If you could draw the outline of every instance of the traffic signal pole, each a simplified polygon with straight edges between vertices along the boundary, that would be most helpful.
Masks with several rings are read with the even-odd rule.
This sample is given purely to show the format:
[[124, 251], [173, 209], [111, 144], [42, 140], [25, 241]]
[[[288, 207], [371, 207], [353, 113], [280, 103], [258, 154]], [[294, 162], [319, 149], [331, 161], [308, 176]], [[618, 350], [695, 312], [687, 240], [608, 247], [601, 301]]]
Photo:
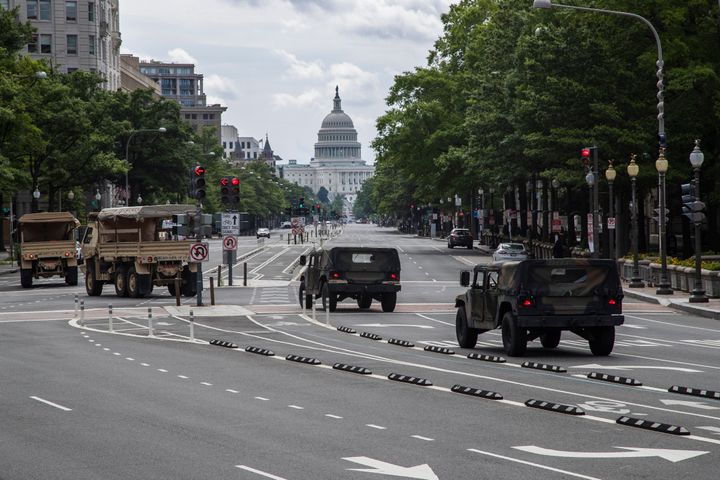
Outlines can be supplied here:
[[[196, 292], [197, 306], [203, 306], [202, 289], [203, 291], [202, 262], [197, 262], [196, 285]], [[196, 238], [198, 242], [202, 240], [202, 227], [201, 223], [202, 221], [201, 204], [198, 200], [196, 210]]]

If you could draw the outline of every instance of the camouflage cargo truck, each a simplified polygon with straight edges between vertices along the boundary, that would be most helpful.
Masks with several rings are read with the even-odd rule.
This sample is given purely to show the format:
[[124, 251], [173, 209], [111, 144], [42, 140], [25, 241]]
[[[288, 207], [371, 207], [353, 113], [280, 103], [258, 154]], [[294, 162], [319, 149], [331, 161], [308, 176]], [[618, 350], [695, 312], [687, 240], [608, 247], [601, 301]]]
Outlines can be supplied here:
[[19, 220], [20, 240], [21, 241], [19, 262], [22, 288], [31, 288], [34, 278], [48, 278], [54, 276], [63, 276], [67, 285], [78, 285], [78, 266], [74, 233], [76, 229], [80, 224], [74, 216], [67, 212], [43, 212], [23, 215]]
[[189, 255], [192, 240], [173, 240], [172, 229], [172, 215], [189, 215], [195, 212], [195, 205], [153, 205], [129, 207], [108, 208], [91, 215], [82, 241], [83, 267], [87, 294], [91, 296], [101, 295], [104, 284], [113, 283], [117, 296], [143, 297], [149, 294], [155, 286], [166, 286], [171, 295], [175, 295], [175, 279], [180, 280], [180, 293], [186, 296], [196, 295], [197, 263], [191, 262]]
[[479, 334], [501, 327], [504, 348], [509, 356], [524, 356], [529, 341], [539, 338], [543, 347], [551, 349], [559, 345], [562, 331], [569, 331], [587, 340], [593, 355], [609, 355], [614, 347], [615, 327], [624, 323], [622, 312], [623, 291], [615, 262], [611, 260], [591, 259], [552, 259], [502, 262], [475, 266], [472, 281], [468, 270], [461, 273], [460, 285], [471, 288], [456, 298], [456, 335], [459, 345], [464, 348], [474, 348]]

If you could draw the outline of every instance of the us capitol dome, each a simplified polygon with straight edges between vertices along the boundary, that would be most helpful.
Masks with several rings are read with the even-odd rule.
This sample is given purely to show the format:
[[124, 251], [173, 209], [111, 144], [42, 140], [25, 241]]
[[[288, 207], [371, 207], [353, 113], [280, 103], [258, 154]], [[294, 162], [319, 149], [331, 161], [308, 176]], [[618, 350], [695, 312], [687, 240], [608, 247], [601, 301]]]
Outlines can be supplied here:
[[346, 200], [346, 204], [350, 209], [365, 181], [373, 175], [375, 166], [367, 165], [361, 156], [361, 145], [357, 140], [357, 131], [350, 116], [342, 110], [339, 88], [336, 87], [332, 110], [323, 120], [317, 135], [317, 141], [314, 145], [314, 155], [309, 164], [299, 164], [294, 160], [290, 160], [288, 165], [284, 169], [284, 177], [288, 180], [303, 186], [309, 186], [316, 194], [323, 186], [329, 191], [328, 196], [331, 200], [340, 193]]

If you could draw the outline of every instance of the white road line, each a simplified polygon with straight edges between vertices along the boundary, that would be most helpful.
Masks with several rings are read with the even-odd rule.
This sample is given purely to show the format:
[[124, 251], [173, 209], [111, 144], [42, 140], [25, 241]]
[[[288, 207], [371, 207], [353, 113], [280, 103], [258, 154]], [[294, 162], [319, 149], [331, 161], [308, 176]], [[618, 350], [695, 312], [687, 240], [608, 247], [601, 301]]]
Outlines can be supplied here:
[[106, 351], [110, 351], [110, 348], [104, 347], [103, 350]]
[[712, 332], [720, 334], [720, 330], [700, 327], [691, 326], [666, 322], [661, 321], [638, 316], [626, 313], [625, 316], [653, 323], [661, 324], [671, 326], [678, 327], [684, 330], [687, 329], [692, 329]]
[[49, 401], [39, 397], [35, 396], [28, 397], [37, 401], [48, 405], [64, 411], [72, 411], [72, 409], [63, 406]]
[[201, 385], [209, 386], [213, 386], [213, 384], [208, 382], [200, 382]]
[[287, 480], [283, 478], [275, 475], [243, 465], [236, 465], [236, 469], [237, 468], [248, 471], [273, 480]]
[[295, 405], [288, 405], [289, 408], [291, 408], [299, 410], [304, 410], [304, 407], [299, 406]]
[[475, 449], [468, 449], [468, 451], [485, 455], [506, 460], [531, 466], [538, 468], [544, 469], [567, 475], [577, 478], [581, 478], [587, 480], [601, 480], [601, 479], [567, 471], [530, 462], [514, 458], [496, 454], [493, 453]]
[[126, 357], [125, 359], [129, 361], [134, 361], [134, 358], [130, 357]]
[[325, 416], [330, 418], [337, 419], [344, 419], [342, 418], [344, 417], [331, 414], [325, 414]]
[[269, 399], [268, 398], [256, 396], [256, 397], [253, 398], [263, 401], [269, 401]]
[[162, 369], [158, 368], [157, 371], [164, 373], [168, 373], [169, 372], [165, 369]]
[[149, 367], [150, 365], [146, 363], [141, 363], [141, 366], [145, 367]]
[[121, 356], [122, 354], [118, 352], [113, 352], [113, 355], [117, 356]]
[[225, 391], [227, 392], [236, 394], [239, 393], [237, 390], [231, 389], [226, 389]]
[[185, 379], [187, 379], [190, 378], [184, 375], [177, 375], [178, 378]]
[[372, 428], [380, 430], [386, 430], [386, 427], [381, 426], [373, 424], [366, 424], [366, 426]]
[[434, 439], [418, 435], [412, 435], [411, 438], [414, 438], [426, 441], [434, 441]]

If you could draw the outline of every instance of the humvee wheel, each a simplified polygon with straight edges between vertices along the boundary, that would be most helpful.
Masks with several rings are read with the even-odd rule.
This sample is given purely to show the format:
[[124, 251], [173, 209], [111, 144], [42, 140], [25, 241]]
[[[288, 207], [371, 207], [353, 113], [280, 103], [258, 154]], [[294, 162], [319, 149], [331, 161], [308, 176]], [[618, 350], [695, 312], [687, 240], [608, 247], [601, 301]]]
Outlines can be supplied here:
[[337, 307], [337, 295], [333, 293], [330, 293], [329, 287], [327, 283], [324, 283], [322, 290], [322, 304], [324, 310], [329, 310], [329, 312], [334, 312]]
[[594, 356], [608, 356], [612, 351], [614, 346], [615, 332], [614, 326], [610, 326], [606, 327], [596, 327], [592, 333], [592, 336], [589, 342], [590, 349]]
[[20, 273], [21, 281], [21, 286], [24, 288], [30, 288], [32, 287], [33, 279], [33, 274], [32, 269], [21, 269]]
[[475, 348], [477, 341], [478, 333], [477, 329], [470, 328], [467, 323], [465, 308], [464, 305], [457, 308], [456, 321], [456, 335], [460, 348]]
[[504, 348], [506, 352], [509, 356], [522, 356], [525, 354], [527, 347], [527, 333], [526, 329], [518, 327], [516, 317], [509, 311], [504, 314], [502, 321], [502, 336]]
[[372, 301], [372, 297], [368, 295], [359, 295], [357, 299], [357, 303], [359, 308], [363, 309], [367, 309], [371, 307]]
[[393, 312], [396, 306], [397, 296], [396, 291], [391, 293], [383, 293], [381, 299], [381, 304], [383, 312]]
[[540, 335], [540, 340], [543, 347], [547, 349], [553, 349], [558, 347], [560, 341], [561, 335], [561, 330], [552, 330], [547, 332]]

